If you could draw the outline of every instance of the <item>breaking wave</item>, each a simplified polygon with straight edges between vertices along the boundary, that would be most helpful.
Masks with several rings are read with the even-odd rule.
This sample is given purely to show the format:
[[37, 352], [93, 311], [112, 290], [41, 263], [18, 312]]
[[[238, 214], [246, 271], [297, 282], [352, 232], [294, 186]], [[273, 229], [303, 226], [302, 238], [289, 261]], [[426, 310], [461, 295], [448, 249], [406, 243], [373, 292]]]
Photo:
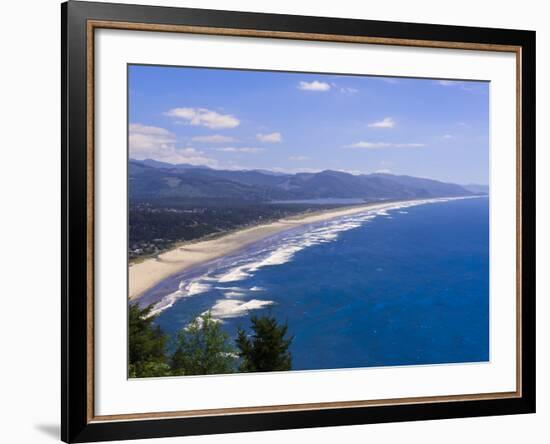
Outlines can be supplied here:
[[330, 220], [301, 226], [293, 230], [276, 235], [268, 242], [261, 242], [236, 256], [224, 258], [208, 269], [201, 275], [180, 281], [178, 289], [164, 297], [153, 306], [152, 314], [157, 314], [173, 306], [179, 299], [193, 297], [211, 291], [221, 292], [225, 299], [218, 299], [211, 308], [212, 316], [217, 319], [242, 316], [252, 310], [263, 308], [274, 303], [271, 301], [262, 301], [257, 299], [245, 300], [247, 295], [253, 292], [263, 291], [261, 287], [243, 287], [227, 286], [223, 284], [232, 284], [243, 281], [251, 277], [259, 270], [263, 268], [281, 265], [292, 261], [295, 255], [306, 248], [325, 243], [333, 242], [338, 239], [340, 233], [360, 227], [378, 216], [392, 218], [389, 212], [394, 211], [400, 214], [408, 214], [404, 209], [415, 206], [458, 199], [454, 198], [443, 199], [439, 198], [399, 203], [379, 209], [367, 209], [363, 212]]

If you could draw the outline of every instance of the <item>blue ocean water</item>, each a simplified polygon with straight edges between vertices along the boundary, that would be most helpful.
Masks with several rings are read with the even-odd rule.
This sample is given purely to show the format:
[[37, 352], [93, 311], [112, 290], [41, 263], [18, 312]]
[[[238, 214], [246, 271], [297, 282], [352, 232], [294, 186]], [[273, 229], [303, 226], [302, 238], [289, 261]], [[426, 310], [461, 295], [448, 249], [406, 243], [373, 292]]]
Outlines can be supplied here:
[[208, 310], [222, 322], [223, 329], [234, 337], [238, 327], [248, 329], [250, 315], [272, 314], [281, 322], [287, 322], [289, 333], [294, 336], [291, 348], [293, 370], [489, 361], [489, 217], [488, 198], [478, 198], [431, 202], [418, 205], [396, 205], [393, 209], [365, 213], [298, 228], [272, 237], [245, 250], [166, 280], [145, 295], [143, 303], [160, 300], [156, 307], [160, 314], [156, 321], [171, 336], [198, 315]]

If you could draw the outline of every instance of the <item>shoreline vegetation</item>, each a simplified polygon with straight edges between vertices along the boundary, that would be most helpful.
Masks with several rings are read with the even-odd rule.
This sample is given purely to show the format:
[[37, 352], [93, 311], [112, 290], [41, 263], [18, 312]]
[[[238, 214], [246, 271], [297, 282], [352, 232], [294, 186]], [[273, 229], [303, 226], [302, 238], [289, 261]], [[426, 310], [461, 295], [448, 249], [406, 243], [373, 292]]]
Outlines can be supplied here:
[[233, 339], [221, 329], [221, 324], [213, 318], [210, 312], [206, 312], [196, 317], [172, 339], [165, 334], [155, 322], [156, 315], [151, 315], [152, 305], [142, 309], [135, 304], [129, 304], [129, 356], [128, 378], [137, 378], [258, 372], [281, 371], [292, 370], [292, 356], [289, 350], [293, 337], [288, 335], [288, 323], [279, 324], [275, 318], [269, 315], [260, 317], [253, 316], [249, 319], [250, 325], [248, 332], [239, 328], [237, 337]]
[[[236, 225], [220, 231], [214, 231], [192, 239], [182, 239], [170, 243], [164, 248], [159, 248], [156, 252], [147, 254], [147, 253], [136, 256], [130, 256], [128, 263], [130, 267], [150, 259], [156, 259], [161, 255], [167, 252], [192, 245], [202, 242], [219, 239], [227, 235], [262, 225], [266, 225], [283, 220], [291, 219], [296, 217], [299, 218], [310, 215], [315, 215], [325, 211], [331, 211], [337, 209], [341, 209], [350, 207], [350, 205], [331, 206], [327, 207], [320, 205], [314, 210], [311, 206], [307, 206], [294, 212], [289, 212], [282, 216], [269, 217], [264, 219], [255, 219], [247, 222], [241, 225]], [[366, 205], [374, 202], [364, 202], [359, 205]]]
[[442, 197], [438, 198], [429, 198], [387, 201], [350, 206], [312, 212], [307, 212], [254, 226], [221, 233], [216, 236], [182, 243], [177, 246], [159, 254], [152, 258], [147, 258], [129, 265], [129, 300], [133, 302], [137, 301], [141, 295], [165, 279], [176, 274], [210, 261], [221, 258], [253, 244], [268, 237], [294, 228], [313, 223], [331, 220], [340, 217], [352, 215], [371, 210], [383, 210], [404, 203], [446, 200], [450, 197]]

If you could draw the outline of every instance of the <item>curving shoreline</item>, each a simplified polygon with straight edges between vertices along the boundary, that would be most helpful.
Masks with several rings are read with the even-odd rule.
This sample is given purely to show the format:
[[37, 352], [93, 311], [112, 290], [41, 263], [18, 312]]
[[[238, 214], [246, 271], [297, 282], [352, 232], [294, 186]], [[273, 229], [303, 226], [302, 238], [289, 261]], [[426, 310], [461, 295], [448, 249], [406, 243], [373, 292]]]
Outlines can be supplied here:
[[454, 198], [433, 198], [431, 199], [419, 199], [367, 204], [315, 212], [278, 220], [274, 222], [247, 228], [225, 234], [218, 238], [187, 243], [179, 246], [160, 254], [155, 258], [150, 258], [138, 263], [130, 265], [128, 274], [129, 280], [128, 296], [130, 300], [134, 300], [158, 283], [175, 274], [209, 261], [220, 258], [270, 236], [299, 226], [317, 222], [327, 221], [339, 217], [351, 215], [371, 210], [382, 210], [406, 203], [426, 203], [452, 199]]

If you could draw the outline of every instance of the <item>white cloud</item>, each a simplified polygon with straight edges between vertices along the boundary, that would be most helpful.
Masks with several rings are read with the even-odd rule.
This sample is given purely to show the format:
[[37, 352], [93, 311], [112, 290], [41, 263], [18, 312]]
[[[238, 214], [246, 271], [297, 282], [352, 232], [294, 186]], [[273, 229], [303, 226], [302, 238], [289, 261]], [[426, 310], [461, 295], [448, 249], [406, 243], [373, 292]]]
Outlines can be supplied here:
[[374, 172], [374, 173], [383, 174], [387, 174], [391, 173], [391, 170], [387, 169], [379, 169], [375, 171]]
[[145, 125], [136, 123], [131, 123], [129, 127], [130, 132], [140, 133], [141, 134], [155, 136], [160, 136], [172, 138], [175, 136], [171, 132], [163, 128], [159, 127]]
[[277, 132], [273, 132], [275, 133], [264, 134], [260, 134], [262, 133], [256, 135], [257, 140], [264, 143], [278, 143], [282, 141], [282, 137], [281, 133]]
[[361, 141], [353, 144], [344, 146], [346, 148], [356, 148], [373, 149], [389, 147], [391, 147], [391, 143], [377, 142], [373, 142]]
[[454, 137], [450, 134], [445, 134], [441, 137], [444, 139], [451, 139]]
[[354, 94], [358, 92], [358, 89], [350, 87], [341, 87], [340, 90], [341, 93], [346, 94]]
[[321, 168], [302, 168], [298, 167], [298, 168], [276, 167], [271, 167], [270, 170], [275, 172], [292, 174], [299, 173], [317, 173], [323, 171], [323, 169]]
[[181, 163], [215, 166], [217, 162], [216, 160], [208, 157], [202, 152], [190, 147], [184, 148], [176, 148], [176, 136], [169, 131], [163, 128], [134, 123], [129, 125], [129, 154], [131, 158], [139, 160], [148, 159], [152, 159], [176, 164]]
[[233, 142], [236, 140], [232, 137], [220, 135], [210, 135], [208, 136], [197, 136], [192, 138], [192, 141], [202, 143], [228, 143]]
[[483, 93], [488, 90], [482, 86], [479, 82], [462, 81], [438, 80], [436, 83], [442, 86], [449, 87], [458, 87], [460, 90], [473, 93]]
[[357, 176], [358, 175], [360, 175], [369, 174], [364, 171], [360, 170], [341, 169], [337, 169], [336, 171], [340, 171], [344, 173], [346, 173]]
[[416, 148], [423, 147], [427, 146], [423, 143], [398, 143], [392, 145], [398, 148]]
[[304, 161], [309, 159], [309, 157], [301, 155], [297, 155], [299, 156], [291, 156], [290, 155], [289, 160], [296, 161]]
[[328, 83], [315, 80], [311, 82], [301, 81], [299, 83], [298, 89], [302, 90], [311, 91], [329, 91], [331, 87]]
[[190, 147], [185, 148], [176, 150], [176, 155], [175, 159], [177, 163], [185, 163], [199, 165], [203, 165], [216, 166], [218, 162], [214, 159], [206, 157], [205, 153], [194, 148]]
[[391, 84], [398, 84], [399, 82], [400, 81], [396, 78], [388, 77], [382, 77], [379, 79], [386, 83]]
[[442, 86], [454, 86], [458, 84], [458, 82], [446, 80], [438, 80], [437, 83], [438, 84]]
[[163, 128], [134, 123], [129, 125], [129, 148], [131, 156], [161, 149], [173, 147], [176, 141], [175, 135]]
[[237, 118], [229, 114], [223, 114], [204, 108], [184, 108], [174, 108], [164, 113], [166, 115], [195, 126], [204, 126], [213, 129], [235, 128], [241, 123]]
[[263, 148], [251, 147], [224, 147], [220, 148], [216, 148], [216, 151], [224, 152], [241, 153], [258, 153], [264, 151], [264, 149]]
[[396, 124], [392, 117], [387, 117], [383, 119], [383, 120], [370, 123], [370, 124], [367, 125], [372, 128], [391, 128], [395, 127]]
[[358, 92], [359, 92], [359, 90], [355, 88], [346, 86], [342, 86], [334, 82], [331, 82], [330, 85], [333, 89], [334, 88], [343, 94], [352, 95]]
[[379, 142], [375, 142], [361, 141], [353, 144], [344, 146], [344, 148], [372, 149], [391, 148], [418, 148], [426, 146], [422, 143], [397, 143]]
[[[302, 167], [292, 168], [272, 167], [268, 169], [274, 172], [291, 174], [302, 173], [318, 173], [324, 170], [326, 168], [308, 168]], [[331, 168], [332, 170], [350, 174], [355, 175], [367, 174], [365, 171], [333, 168]]]

